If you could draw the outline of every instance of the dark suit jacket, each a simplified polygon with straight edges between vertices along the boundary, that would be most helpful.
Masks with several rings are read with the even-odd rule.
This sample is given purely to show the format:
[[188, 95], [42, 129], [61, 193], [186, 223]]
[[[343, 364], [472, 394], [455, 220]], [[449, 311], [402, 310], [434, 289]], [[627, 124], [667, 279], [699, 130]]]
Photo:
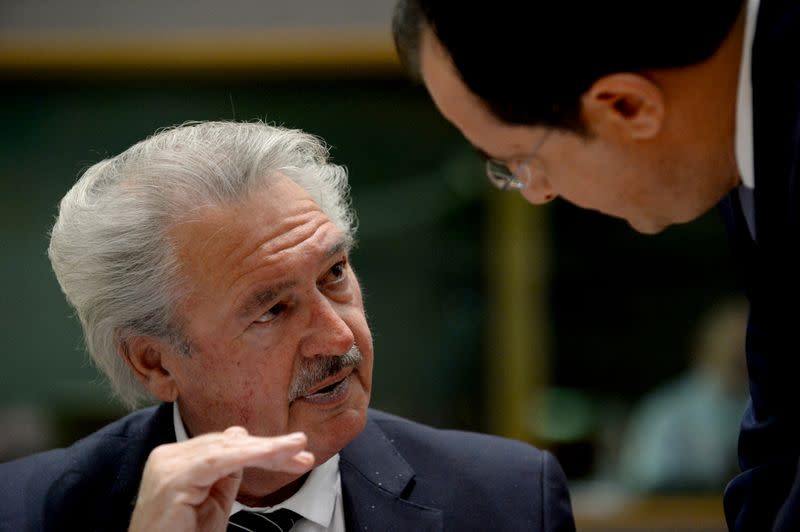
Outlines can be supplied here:
[[800, 326], [800, 259], [800, 66], [800, 3], [795, 0], [761, 0], [754, 39], [752, 58], [756, 241], [752, 240], [747, 230], [736, 192], [721, 205], [742, 273], [751, 308], [747, 336], [747, 355], [751, 400], [742, 422], [739, 443], [740, 466], [743, 472], [730, 483], [725, 494], [725, 512], [729, 527], [737, 531], [800, 530]]
[[[449, 530], [558, 531], [575, 530], [563, 471], [551, 455], [519, 442], [473, 433], [437, 430], [371, 409], [366, 429], [339, 454], [346, 525], [348, 531], [432, 531]], [[119, 531], [127, 529], [145, 462], [151, 450], [158, 445], [175, 441], [170, 403], [140, 411], [111, 424], [66, 449], [50, 451], [0, 465], [0, 531], [96, 530]]]

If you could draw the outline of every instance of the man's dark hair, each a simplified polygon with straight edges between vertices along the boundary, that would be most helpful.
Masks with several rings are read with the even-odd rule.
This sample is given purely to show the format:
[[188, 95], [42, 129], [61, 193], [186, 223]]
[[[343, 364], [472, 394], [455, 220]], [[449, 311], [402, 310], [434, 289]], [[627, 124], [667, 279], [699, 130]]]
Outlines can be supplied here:
[[494, 0], [490, 2], [459, 2], [436, 0], [399, 0], [394, 12], [393, 31], [395, 45], [404, 64], [414, 76], [420, 77], [420, 37], [424, 28], [431, 28], [450, 56], [466, 86], [486, 103], [491, 112], [503, 121], [514, 124], [541, 125], [583, 131], [580, 115], [580, 97], [602, 76], [617, 72], [640, 72], [644, 70], [686, 66], [706, 60], [716, 51], [731, 29], [742, 8], [743, 0], [680, 0], [649, 2], [638, 0], [622, 0], [614, 2], [555, 0], [534, 1], [514, 0]]

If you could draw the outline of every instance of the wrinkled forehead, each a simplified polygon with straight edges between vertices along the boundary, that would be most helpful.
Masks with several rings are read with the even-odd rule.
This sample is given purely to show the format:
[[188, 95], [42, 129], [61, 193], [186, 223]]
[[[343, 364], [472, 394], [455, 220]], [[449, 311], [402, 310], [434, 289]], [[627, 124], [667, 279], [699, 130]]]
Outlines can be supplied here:
[[245, 261], [255, 253], [264, 254], [273, 253], [309, 237], [318, 226], [333, 224], [316, 202], [303, 188], [287, 177], [280, 177], [257, 188], [244, 199], [213, 205], [199, 205], [189, 210], [172, 225], [170, 233], [176, 257], [184, 273], [195, 279], [212, 279]]

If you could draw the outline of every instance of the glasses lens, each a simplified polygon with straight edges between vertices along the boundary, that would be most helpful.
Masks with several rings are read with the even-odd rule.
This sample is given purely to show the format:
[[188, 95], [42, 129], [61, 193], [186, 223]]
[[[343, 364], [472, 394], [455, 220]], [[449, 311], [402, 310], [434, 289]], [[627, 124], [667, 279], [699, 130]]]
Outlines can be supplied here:
[[528, 171], [527, 164], [520, 164], [516, 174], [505, 164], [499, 161], [488, 159], [486, 162], [486, 173], [489, 180], [495, 187], [501, 190], [519, 190], [524, 189], [527, 183], [526, 174]]

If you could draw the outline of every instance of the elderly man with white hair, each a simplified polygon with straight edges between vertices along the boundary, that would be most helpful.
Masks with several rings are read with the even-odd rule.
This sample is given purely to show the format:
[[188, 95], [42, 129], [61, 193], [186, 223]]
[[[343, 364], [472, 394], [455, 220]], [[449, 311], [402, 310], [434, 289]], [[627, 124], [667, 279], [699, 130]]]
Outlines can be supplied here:
[[553, 457], [526, 444], [483, 435], [433, 429], [368, 408], [372, 382], [373, 344], [349, 253], [355, 234], [345, 169], [329, 162], [324, 143], [306, 133], [259, 123], [205, 122], [165, 129], [120, 154], [90, 167], [62, 200], [48, 252], [59, 283], [81, 321], [89, 353], [122, 400], [135, 409], [146, 399], [160, 404], [139, 410], [72, 445], [0, 465], [0, 530], [298, 530], [570, 530], [574, 528], [564, 474]]

